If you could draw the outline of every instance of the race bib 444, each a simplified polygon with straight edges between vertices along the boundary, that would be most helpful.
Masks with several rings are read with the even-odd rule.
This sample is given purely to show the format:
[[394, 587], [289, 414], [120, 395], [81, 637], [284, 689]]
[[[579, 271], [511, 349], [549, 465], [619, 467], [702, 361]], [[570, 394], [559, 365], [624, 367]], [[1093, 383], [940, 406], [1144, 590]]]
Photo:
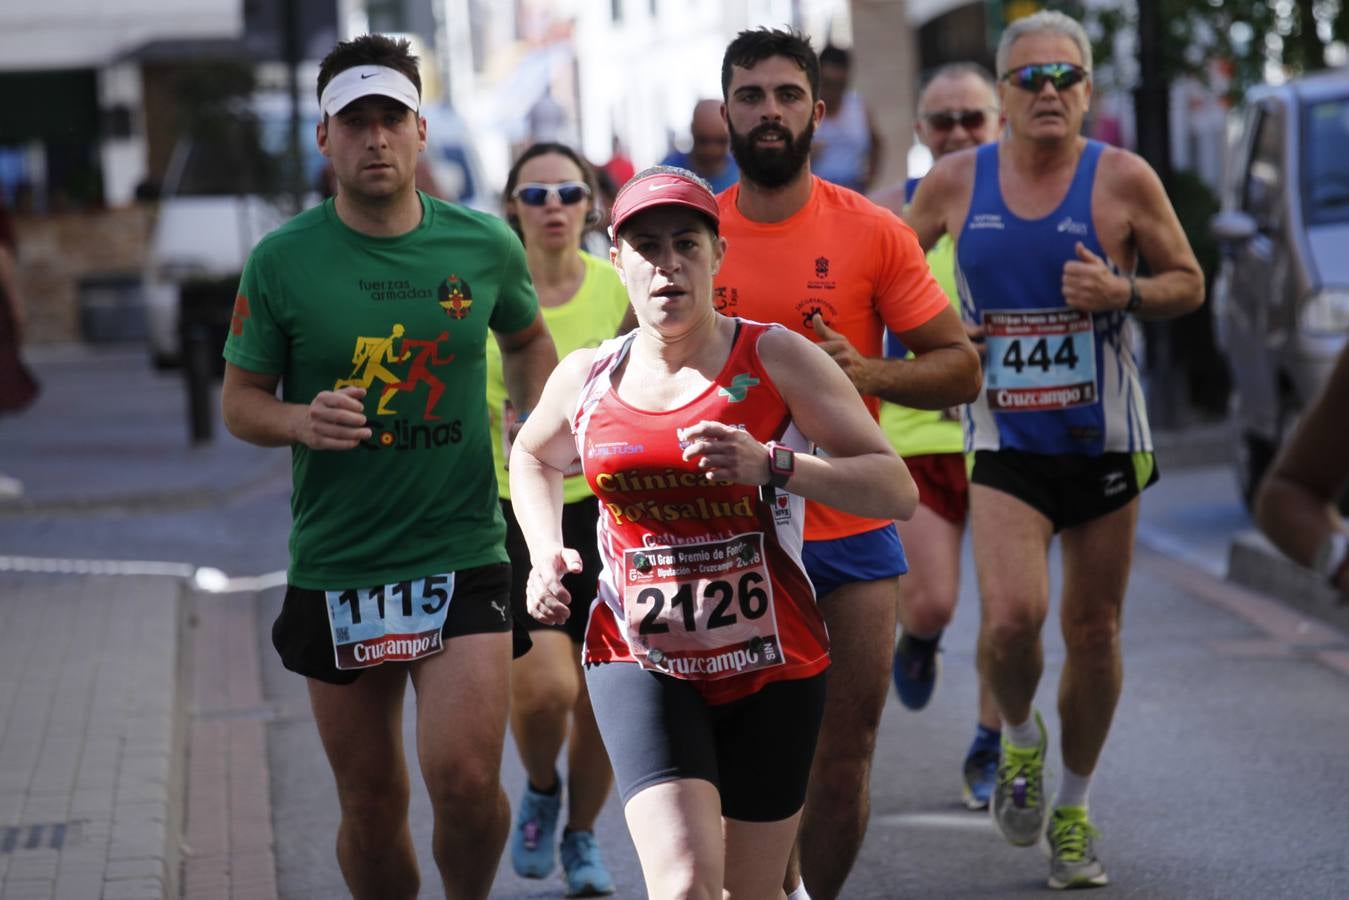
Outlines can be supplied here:
[[386, 661], [413, 661], [440, 652], [443, 648], [441, 631], [445, 623], [454, 588], [454, 572], [367, 588], [325, 591], [325, 595], [337, 669], [358, 669], [370, 667]]
[[1058, 309], [985, 311], [982, 316], [986, 339], [985, 394], [990, 410], [1003, 412], [1063, 410], [1096, 402], [1096, 362], [1093, 323], [1090, 314], [1080, 310]]

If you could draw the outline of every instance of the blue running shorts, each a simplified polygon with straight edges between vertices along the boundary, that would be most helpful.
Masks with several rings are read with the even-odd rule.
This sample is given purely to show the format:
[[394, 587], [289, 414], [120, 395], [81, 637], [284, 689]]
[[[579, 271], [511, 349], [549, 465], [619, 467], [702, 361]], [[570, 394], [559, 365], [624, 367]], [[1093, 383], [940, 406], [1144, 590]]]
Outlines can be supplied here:
[[836, 539], [804, 542], [803, 561], [818, 598], [823, 598], [843, 584], [880, 580], [905, 574], [908, 570], [907, 560], [895, 527], [893, 523], [874, 530]]

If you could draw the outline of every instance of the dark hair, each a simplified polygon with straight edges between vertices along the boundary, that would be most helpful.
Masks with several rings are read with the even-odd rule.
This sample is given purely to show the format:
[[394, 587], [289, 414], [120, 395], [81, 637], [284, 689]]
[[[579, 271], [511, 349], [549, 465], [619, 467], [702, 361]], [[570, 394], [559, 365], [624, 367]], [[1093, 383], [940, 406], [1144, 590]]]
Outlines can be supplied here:
[[405, 39], [396, 39], [380, 34], [366, 34], [344, 42], [337, 43], [320, 64], [317, 82], [317, 96], [322, 102], [322, 93], [330, 81], [338, 74], [353, 67], [363, 65], [378, 65], [395, 69], [412, 81], [420, 97], [422, 89], [417, 56], [411, 52], [410, 42]]
[[821, 66], [829, 65], [849, 68], [851, 63], [851, 55], [849, 51], [829, 43], [819, 52], [819, 62]]
[[[582, 175], [582, 179], [590, 190], [591, 209], [586, 218], [587, 226], [596, 224], [600, 219], [601, 215], [595, 170], [578, 152], [569, 146], [556, 142], [536, 142], [522, 151], [509, 170], [503, 194], [503, 205], [509, 201], [519, 181], [520, 172], [526, 162], [538, 157], [548, 155], [559, 155], [568, 159], [577, 166]], [[505, 219], [523, 243], [524, 236], [520, 227], [518, 217], [507, 213]]]
[[807, 76], [810, 87], [812, 101], [818, 99], [819, 81], [819, 59], [811, 46], [809, 39], [801, 33], [790, 29], [772, 29], [762, 28], [741, 31], [728, 46], [722, 59], [721, 80], [724, 100], [728, 99], [732, 73], [732, 67], [751, 68], [760, 62], [774, 56], [782, 56], [795, 62]]

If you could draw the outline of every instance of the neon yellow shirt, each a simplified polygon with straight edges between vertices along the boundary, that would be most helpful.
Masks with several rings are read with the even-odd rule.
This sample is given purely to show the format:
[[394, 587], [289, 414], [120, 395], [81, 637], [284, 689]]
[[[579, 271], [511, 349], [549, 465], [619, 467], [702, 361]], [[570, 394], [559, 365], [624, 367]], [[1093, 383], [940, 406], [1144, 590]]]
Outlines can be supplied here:
[[[962, 452], [965, 446], [961, 421], [949, 418], [942, 411], [916, 410], [882, 401], [879, 419], [879, 424], [901, 457]], [[927, 260], [933, 275], [958, 313], [960, 308], [955, 281], [955, 244], [949, 235], [943, 235], [927, 254]]]
[[[559, 306], [540, 306], [540, 310], [554, 341], [559, 359], [580, 348], [597, 346], [604, 340], [614, 337], [628, 307], [626, 292], [609, 261], [580, 252], [586, 268], [580, 288], [570, 300]], [[507, 397], [500, 350], [495, 341], [489, 341], [487, 348], [487, 379], [486, 394], [499, 496], [509, 500], [509, 480], [506, 467], [510, 447], [506, 435], [516, 418], [516, 412]], [[564, 502], [571, 503], [593, 494], [580, 473], [579, 461], [564, 482]]]

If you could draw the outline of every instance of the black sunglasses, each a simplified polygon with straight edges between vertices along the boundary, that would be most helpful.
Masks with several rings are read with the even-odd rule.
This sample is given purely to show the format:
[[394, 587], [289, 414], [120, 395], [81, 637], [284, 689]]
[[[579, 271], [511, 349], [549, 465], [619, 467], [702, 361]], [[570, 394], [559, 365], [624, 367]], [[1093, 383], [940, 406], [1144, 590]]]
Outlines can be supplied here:
[[572, 205], [580, 202], [590, 195], [590, 189], [585, 183], [572, 181], [553, 184], [537, 183], [527, 183], [517, 186], [512, 193], [511, 198], [530, 206], [544, 206], [551, 195], [555, 195], [563, 205]]
[[953, 129], [957, 123], [967, 131], [972, 131], [982, 127], [986, 120], [988, 112], [984, 109], [959, 109], [939, 110], [924, 114], [923, 118], [931, 129], [938, 131], [948, 131]]
[[1062, 92], [1087, 79], [1090, 74], [1082, 67], [1068, 62], [1054, 62], [1029, 65], [1010, 70], [1001, 76], [1003, 80], [1021, 89], [1039, 93], [1047, 82], [1052, 84], [1057, 91]]

